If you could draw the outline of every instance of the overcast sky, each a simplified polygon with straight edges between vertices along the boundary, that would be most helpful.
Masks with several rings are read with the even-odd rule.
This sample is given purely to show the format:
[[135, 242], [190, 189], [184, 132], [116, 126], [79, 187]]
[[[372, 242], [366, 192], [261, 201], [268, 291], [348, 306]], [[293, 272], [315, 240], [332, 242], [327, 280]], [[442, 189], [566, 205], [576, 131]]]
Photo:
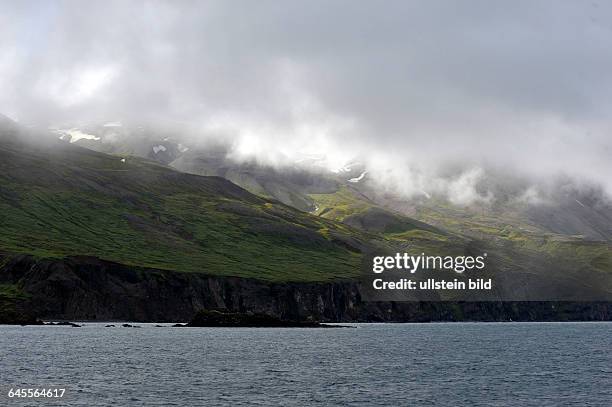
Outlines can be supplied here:
[[0, 112], [23, 122], [41, 125], [112, 120], [185, 123], [207, 137], [231, 137], [240, 141], [241, 148], [263, 155], [274, 149], [287, 153], [324, 151], [339, 162], [355, 154], [375, 162], [427, 172], [442, 162], [459, 161], [478, 167], [485, 161], [539, 176], [561, 172], [598, 181], [612, 190], [612, 2], [574, 1], [317, 1], [156, 2], [96, 1], [0, 1]]

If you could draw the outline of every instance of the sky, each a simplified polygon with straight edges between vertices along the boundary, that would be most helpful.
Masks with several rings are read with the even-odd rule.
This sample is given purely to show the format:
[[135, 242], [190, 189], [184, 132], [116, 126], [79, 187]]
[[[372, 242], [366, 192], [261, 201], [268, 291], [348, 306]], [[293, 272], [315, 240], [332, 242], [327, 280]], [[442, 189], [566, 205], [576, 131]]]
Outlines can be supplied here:
[[226, 138], [234, 141], [239, 151], [267, 160], [323, 152], [335, 166], [357, 156], [371, 164], [375, 176], [388, 179], [388, 184], [412, 194], [443, 182], [438, 175], [449, 168], [460, 168], [451, 182], [440, 187], [464, 189], [491, 167], [544, 179], [560, 174], [596, 183], [612, 194], [612, 3], [595, 1], [384, 1], [138, 1], [0, 1], [0, 112], [21, 122], [43, 126], [117, 120], [176, 126], [199, 138]]

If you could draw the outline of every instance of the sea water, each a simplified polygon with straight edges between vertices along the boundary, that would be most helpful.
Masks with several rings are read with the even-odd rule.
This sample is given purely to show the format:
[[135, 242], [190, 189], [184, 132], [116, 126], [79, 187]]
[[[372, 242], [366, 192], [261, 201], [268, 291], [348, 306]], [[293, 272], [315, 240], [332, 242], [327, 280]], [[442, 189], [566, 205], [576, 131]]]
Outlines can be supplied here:
[[[86, 323], [80, 328], [61, 326], [0, 326], [0, 405], [133, 405], [186, 406], [239, 405], [328, 406], [435, 406], [612, 406], [612, 323], [468, 323], [412, 324], [352, 324], [353, 328], [324, 329], [298, 328], [178, 328], [139, 324], [140, 328], [108, 327], [97, 323]], [[61, 399], [7, 398], [8, 390], [62, 388], [66, 391]]]

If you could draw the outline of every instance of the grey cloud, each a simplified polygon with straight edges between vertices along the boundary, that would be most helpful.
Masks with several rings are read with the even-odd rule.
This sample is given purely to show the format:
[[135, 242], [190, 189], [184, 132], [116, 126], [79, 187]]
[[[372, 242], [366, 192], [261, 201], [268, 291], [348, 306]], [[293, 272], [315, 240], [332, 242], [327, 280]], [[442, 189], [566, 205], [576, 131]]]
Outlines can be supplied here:
[[409, 1], [365, 2], [343, 1], [274, 2], [270, 1], [168, 2], [7, 2], [0, 3], [0, 111], [26, 122], [49, 124], [109, 119], [187, 123], [202, 136], [230, 135], [262, 149], [302, 150], [310, 145], [328, 149], [327, 154], [356, 154], [400, 169], [395, 182], [400, 185], [407, 174], [435, 174], [441, 163], [462, 162], [468, 170], [481, 165], [499, 165], [538, 176], [560, 173], [595, 180], [612, 192], [611, 128], [612, 60], [612, 5], [604, 2], [552, 1]]

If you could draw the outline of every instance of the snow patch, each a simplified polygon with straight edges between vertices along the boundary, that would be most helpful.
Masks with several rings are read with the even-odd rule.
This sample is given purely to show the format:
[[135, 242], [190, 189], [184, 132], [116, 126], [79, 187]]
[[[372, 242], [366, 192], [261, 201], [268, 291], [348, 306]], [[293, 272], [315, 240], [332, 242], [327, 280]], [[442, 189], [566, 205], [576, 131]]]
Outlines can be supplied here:
[[55, 130], [54, 132], [60, 135], [58, 139], [65, 141], [69, 141], [70, 143], [74, 143], [82, 139], [93, 140], [98, 142], [101, 138], [97, 136], [85, 133], [78, 129], [75, 128], [67, 130]]
[[332, 171], [332, 172], [337, 174], [339, 173], [343, 173], [350, 172], [351, 170], [350, 165], [345, 165], [345, 166], [335, 169], [330, 170]]
[[178, 147], [179, 152], [184, 153], [189, 150], [189, 148], [180, 143], [179, 142]]
[[363, 171], [359, 177], [349, 179], [348, 182], [355, 183], [357, 183], [363, 179], [367, 173], [367, 171]]
[[111, 127], [113, 128], [118, 127], [122, 127], [122, 123], [120, 122], [110, 122], [105, 124], [104, 123], [103, 127]]
[[167, 150], [165, 146], [161, 145], [158, 145], [153, 147], [153, 151], [156, 155], [157, 154], [161, 151], [165, 151]]

